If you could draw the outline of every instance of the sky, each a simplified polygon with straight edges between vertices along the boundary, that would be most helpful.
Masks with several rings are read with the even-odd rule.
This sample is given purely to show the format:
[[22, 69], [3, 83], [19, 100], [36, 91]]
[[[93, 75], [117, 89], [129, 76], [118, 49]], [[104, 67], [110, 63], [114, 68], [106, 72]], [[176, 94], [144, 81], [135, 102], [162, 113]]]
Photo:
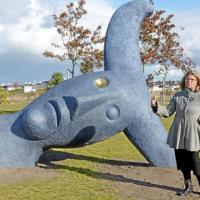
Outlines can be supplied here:
[[[54, 50], [50, 43], [54, 42], [58, 42], [60, 38], [53, 26], [52, 14], [58, 14], [63, 10], [66, 3], [73, 1], [63, 0], [0, 0], [0, 83], [8, 83], [19, 82], [17, 83], [31, 82], [45, 80], [49, 80], [54, 72], [62, 72], [66, 78], [68, 62], [61, 62], [55, 59], [46, 58], [41, 54], [46, 50]], [[173, 21], [176, 26], [176, 30], [180, 35], [180, 41], [186, 52], [195, 62], [200, 67], [200, 58], [199, 54], [200, 50], [200, 0], [154, 0], [154, 7], [159, 10], [162, 9], [166, 11], [166, 14], [174, 14]], [[86, 8], [88, 12], [87, 16], [84, 17], [83, 22], [84, 25], [92, 29], [101, 24], [103, 28], [102, 34], [105, 35], [106, 28], [112, 15], [117, 8], [123, 4], [130, 1], [125, 0], [87, 0]], [[180, 71], [171, 71], [168, 76], [168, 79], [176, 80], [181, 78], [182, 74]], [[184, 31], [180, 31], [180, 27], [184, 27]]]

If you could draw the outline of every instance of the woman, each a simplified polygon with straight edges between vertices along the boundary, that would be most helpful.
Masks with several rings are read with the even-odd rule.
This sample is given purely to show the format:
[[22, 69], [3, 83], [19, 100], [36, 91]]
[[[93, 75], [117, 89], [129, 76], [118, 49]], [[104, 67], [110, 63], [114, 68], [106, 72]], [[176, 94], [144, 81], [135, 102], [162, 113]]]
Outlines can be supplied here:
[[182, 171], [185, 185], [184, 190], [176, 194], [180, 196], [184, 196], [192, 192], [193, 188], [191, 178], [191, 170], [195, 174], [200, 186], [200, 159], [199, 155], [200, 145], [200, 75], [198, 72], [191, 70], [183, 77], [181, 84], [181, 91], [176, 93], [171, 100], [168, 106], [164, 108], [158, 104], [156, 99], [152, 97], [151, 104], [154, 112], [164, 117], [168, 117], [176, 113], [167, 138], [167, 143], [170, 147], [175, 149], [175, 154], [177, 165], [177, 169]]

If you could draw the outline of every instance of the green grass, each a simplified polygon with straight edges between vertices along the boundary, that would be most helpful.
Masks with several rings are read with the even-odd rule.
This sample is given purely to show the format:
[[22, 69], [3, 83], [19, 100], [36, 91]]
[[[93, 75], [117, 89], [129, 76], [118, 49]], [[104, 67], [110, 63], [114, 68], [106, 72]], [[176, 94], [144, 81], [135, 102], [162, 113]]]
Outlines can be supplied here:
[[18, 104], [0, 104], [0, 114], [12, 114], [20, 110], [26, 106], [28, 104], [26, 103], [22, 103]]
[[90, 199], [107, 200], [111, 199], [116, 199], [114, 194], [110, 191], [110, 186], [106, 187], [104, 180], [93, 178], [88, 177], [80, 174], [75, 171], [69, 172], [66, 170], [65, 174], [61, 174], [55, 178], [44, 180], [19, 182], [14, 184], [10, 184], [4, 185], [0, 187], [0, 200], [40, 200], [75, 200], [79, 199], [81, 200]]
[[[124, 134], [120, 133], [111, 138], [99, 143], [81, 148], [69, 149], [53, 149], [48, 153], [56, 154], [60, 151], [68, 158], [61, 162], [56, 162], [51, 167], [59, 174], [55, 177], [43, 178], [42, 177], [37, 180], [28, 180], [22, 181], [18, 180], [17, 182], [2, 184], [0, 182], [0, 200], [55, 200], [93, 200], [91, 199], [100, 200], [104, 200], [121, 199], [119, 193], [113, 189], [113, 181], [106, 177], [110, 176], [102, 171], [106, 164], [118, 165], [127, 163], [129, 161], [143, 161], [144, 159], [134, 146], [129, 141]], [[0, 114], [13, 113], [23, 108], [27, 104], [11, 104], [9, 105], [0, 106]], [[170, 125], [172, 118], [168, 119], [169, 120], [164, 119], [163, 122], [166, 127]]]
[[82, 148], [72, 149], [53, 149], [52, 152], [56, 154], [59, 151], [65, 152], [72, 157], [61, 163], [57, 163], [52, 167], [58, 172], [58, 176], [54, 178], [50, 178], [46, 180], [18, 181], [20, 182], [9, 184], [0, 184], [0, 200], [25, 200], [51, 200], [55, 199], [62, 200], [86, 200], [94, 199], [101, 200], [110, 200], [119, 199], [117, 192], [113, 192], [113, 181], [106, 177], [109, 175], [101, 171], [105, 164], [119, 165], [128, 161], [139, 160], [144, 160], [140, 154], [133, 146], [124, 135], [121, 133], [103, 142]]

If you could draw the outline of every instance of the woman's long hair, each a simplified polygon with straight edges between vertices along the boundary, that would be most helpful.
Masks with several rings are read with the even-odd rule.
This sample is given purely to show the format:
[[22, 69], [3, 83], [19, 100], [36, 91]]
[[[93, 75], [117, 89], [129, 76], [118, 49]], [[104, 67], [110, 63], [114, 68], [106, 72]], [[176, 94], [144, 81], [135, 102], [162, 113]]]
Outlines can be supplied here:
[[195, 77], [197, 80], [197, 85], [195, 90], [196, 92], [200, 92], [200, 76], [199, 72], [198, 72], [195, 70], [189, 70], [182, 79], [181, 82], [180, 86], [182, 90], [185, 89], [185, 80], [187, 77], [187, 76], [191, 75]]

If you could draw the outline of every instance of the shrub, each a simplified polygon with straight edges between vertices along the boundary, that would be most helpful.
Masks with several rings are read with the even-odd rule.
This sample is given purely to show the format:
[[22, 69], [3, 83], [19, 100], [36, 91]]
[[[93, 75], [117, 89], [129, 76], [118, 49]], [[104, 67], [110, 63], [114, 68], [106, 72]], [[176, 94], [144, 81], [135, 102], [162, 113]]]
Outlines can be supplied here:
[[0, 104], [5, 104], [9, 103], [9, 96], [7, 91], [5, 90], [0, 90]]

